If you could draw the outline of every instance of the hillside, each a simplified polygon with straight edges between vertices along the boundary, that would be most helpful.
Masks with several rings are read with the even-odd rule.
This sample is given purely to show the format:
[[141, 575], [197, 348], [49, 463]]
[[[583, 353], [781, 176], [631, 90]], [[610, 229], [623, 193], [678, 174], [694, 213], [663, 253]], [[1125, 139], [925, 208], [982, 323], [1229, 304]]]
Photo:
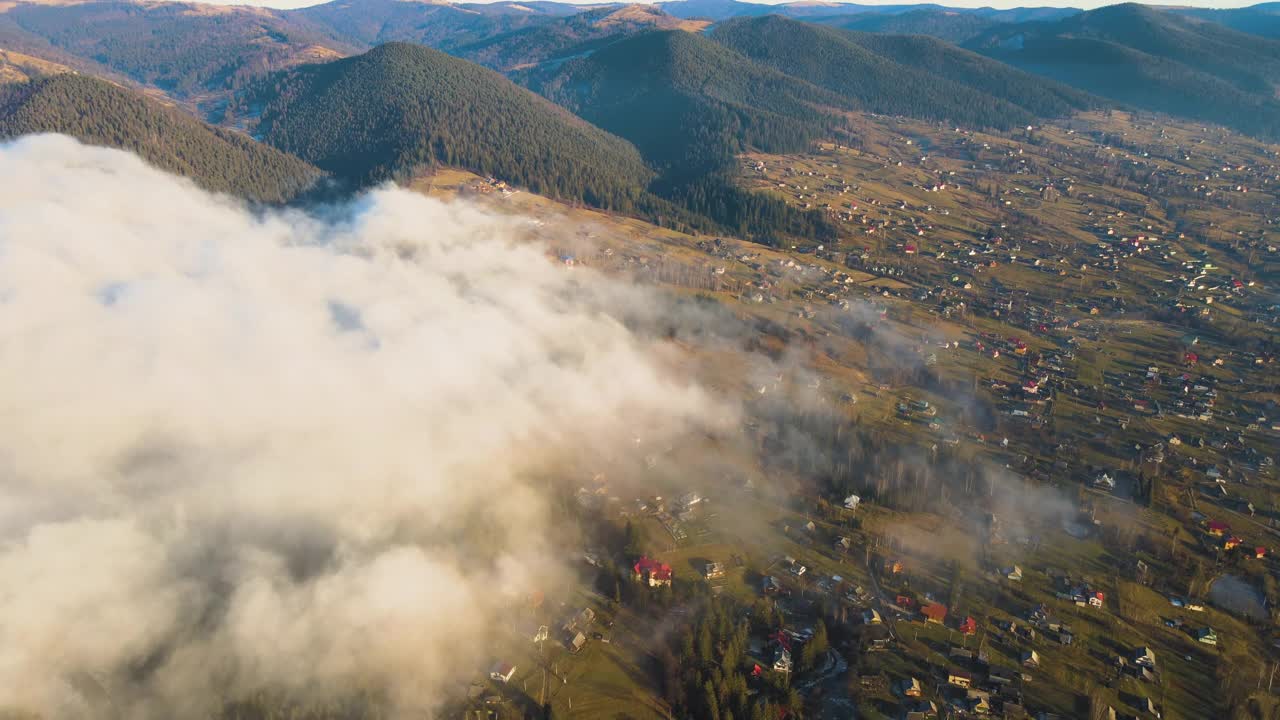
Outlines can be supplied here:
[[21, 53], [0, 48], [0, 83], [15, 82], [23, 82], [39, 77], [69, 72], [73, 71], [66, 66]]
[[309, 161], [359, 186], [410, 173], [420, 166], [435, 164], [455, 165], [518, 184], [540, 193], [610, 208], [629, 209], [650, 176], [635, 148], [624, 141], [596, 129], [489, 70], [429, 48], [393, 42], [359, 56], [321, 65], [302, 67], [275, 77], [256, 93], [264, 109], [257, 130], [268, 143]]
[[802, 149], [817, 138], [834, 134], [840, 123], [822, 109], [848, 106], [844, 98], [755, 62], [703, 36], [679, 31], [654, 31], [626, 38], [587, 56], [567, 61], [551, 72], [524, 75], [523, 80], [539, 92], [597, 125], [633, 142], [660, 173], [659, 191], [693, 211], [749, 236], [760, 238], [778, 232], [810, 236], [827, 232], [825, 221], [815, 213], [798, 213], [769, 198], [735, 191], [719, 176], [731, 167], [736, 154], [750, 148], [779, 152]]
[[[899, 38], [886, 41], [866, 35], [857, 43], [852, 35], [835, 29], [774, 16], [726, 21], [715, 27], [712, 38], [750, 58], [841, 95], [849, 104], [878, 113], [909, 116], [986, 127], [1008, 128], [1033, 123], [1038, 113], [1061, 114], [1080, 105], [1066, 102], [1060, 94], [1038, 87], [1039, 81], [1023, 73], [1011, 73], [997, 64], [949, 47], [938, 40]], [[883, 49], [916, 66], [911, 66], [872, 51]], [[919, 52], [928, 53], [927, 58], [916, 57]], [[987, 73], [997, 77], [983, 78]]]
[[695, 153], [700, 166], [717, 163], [747, 147], [784, 149], [802, 147], [832, 124], [818, 109], [822, 107], [846, 107], [846, 101], [837, 95], [757, 63], [705, 37], [677, 31], [653, 31], [622, 40], [588, 56], [569, 61], [548, 78], [527, 78], [535, 89], [593, 123], [632, 141], [649, 159], [659, 165], [688, 164]]
[[493, 6], [457, 5], [445, 2], [413, 2], [401, 0], [334, 0], [327, 3], [288, 12], [289, 17], [303, 18], [351, 44], [364, 48], [395, 41], [412, 42], [445, 50], [470, 44], [521, 28], [534, 26], [554, 20], [560, 13], [539, 11], [530, 6], [496, 2]]
[[893, 35], [850, 32], [845, 35], [855, 43], [879, 56], [940, 78], [944, 78], [1015, 105], [1039, 117], [1058, 117], [1097, 105], [1102, 101], [1063, 84], [1053, 82], [943, 41], [924, 36]]
[[207, 189], [265, 202], [288, 201], [309, 187], [321, 175], [315, 168], [302, 161], [237, 134], [210, 126], [133, 92], [87, 76], [60, 74], [21, 83], [0, 86], [0, 137], [8, 138], [26, 134], [51, 132], [72, 135], [83, 142], [128, 150], [136, 153], [159, 168], [188, 177]]
[[966, 43], [966, 47], [1021, 68], [1136, 107], [1221, 123], [1251, 133], [1272, 137], [1280, 130], [1280, 105], [1274, 100], [1274, 80], [1280, 76], [1280, 42], [1128, 3], [1090, 11], [1060, 21], [1026, 23], [993, 29]]
[[926, 35], [957, 43], [961, 43], [999, 24], [999, 22], [973, 13], [944, 10], [922, 9], [896, 14], [870, 13], [836, 15], [806, 18], [811, 22], [849, 30], [868, 32], [919, 35]]
[[651, 29], [697, 32], [706, 27], [706, 22], [677, 18], [652, 5], [633, 5], [590, 9], [577, 14], [503, 34], [475, 43], [455, 48], [451, 53], [502, 71], [515, 70], [547, 61], [584, 53], [621, 38]]
[[1169, 12], [1191, 18], [1217, 23], [1239, 31], [1273, 39], [1280, 38], [1280, 3], [1264, 3], [1242, 8], [1221, 9], [1180, 7], [1170, 8]]
[[192, 3], [143, 3], [110, 1], [62, 5], [20, 3], [1, 15], [6, 24], [67, 54], [94, 62], [134, 82], [152, 85], [177, 98], [205, 101], [205, 110], [212, 110], [227, 93], [269, 72], [304, 63], [330, 59], [354, 52], [355, 48], [333, 39], [328, 33], [298, 17], [262, 8], [217, 6]]

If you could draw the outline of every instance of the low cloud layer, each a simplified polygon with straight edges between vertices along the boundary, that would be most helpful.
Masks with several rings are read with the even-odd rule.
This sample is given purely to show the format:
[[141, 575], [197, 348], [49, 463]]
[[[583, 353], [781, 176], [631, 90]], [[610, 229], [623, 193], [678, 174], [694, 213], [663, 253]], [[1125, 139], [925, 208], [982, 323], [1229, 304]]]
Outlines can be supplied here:
[[0, 147], [0, 708], [24, 708], [52, 717], [189, 717], [207, 713], [223, 698], [271, 687], [315, 698], [357, 687], [385, 695], [398, 710], [430, 712], [442, 691], [484, 664], [507, 609], [531, 591], [553, 588], [560, 576], [549, 535], [546, 487], [596, 458], [618, 456], [639, 436], [661, 443], [718, 414], [702, 393], [669, 370], [661, 341], [638, 338], [613, 318], [599, 277], [554, 265], [536, 243], [516, 242], [528, 223], [387, 188], [319, 216], [290, 212], [256, 213], [144, 165], [133, 156], [44, 135]]

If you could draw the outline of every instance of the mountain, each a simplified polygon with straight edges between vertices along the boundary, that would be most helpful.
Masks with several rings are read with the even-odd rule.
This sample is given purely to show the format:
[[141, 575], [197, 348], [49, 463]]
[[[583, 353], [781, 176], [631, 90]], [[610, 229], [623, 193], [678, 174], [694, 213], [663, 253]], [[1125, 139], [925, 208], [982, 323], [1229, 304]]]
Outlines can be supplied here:
[[1228, 9], [1190, 8], [1170, 8], [1168, 12], [1186, 17], [1217, 23], [1239, 31], [1274, 39], [1280, 38], [1280, 3], [1263, 3], [1249, 7]]
[[1034, 20], [1054, 20], [1080, 12], [1072, 8], [1022, 7], [1009, 9], [979, 8], [956, 8], [935, 4], [874, 5], [816, 0], [800, 0], [775, 4], [744, 2], [740, 0], [671, 0], [657, 4], [667, 13], [685, 18], [703, 18], [717, 21], [740, 17], [755, 17], [773, 14], [810, 20], [859, 15], [869, 18], [876, 16], [884, 17], [917, 12], [953, 13], [984, 18], [996, 22], [1022, 22]]
[[925, 73], [934, 78], [942, 78], [968, 87], [980, 93], [1014, 105], [1038, 117], [1059, 117], [1103, 104], [1102, 100], [1063, 84], [1054, 82], [934, 38], [916, 35], [896, 35], [847, 32], [846, 38], [881, 57]]
[[335, 36], [347, 42], [364, 48], [395, 41], [411, 42], [445, 50], [483, 40], [503, 33], [552, 21], [567, 13], [546, 6], [555, 3], [506, 3], [457, 5], [446, 2], [420, 2], [416, 0], [336, 0], [290, 12], [290, 17], [299, 17], [326, 29]]
[[840, 95], [847, 105], [878, 113], [901, 115], [987, 127], [1010, 128], [1035, 122], [1038, 116], [1064, 114], [1089, 105], [1080, 93], [1064, 88], [1047, 87], [1043, 81], [934, 39], [856, 34], [775, 16], [729, 20], [717, 25], [712, 34], [713, 39], [752, 59]]
[[584, 57], [569, 60], [549, 76], [533, 75], [524, 79], [533, 88], [591, 122], [632, 141], [656, 166], [711, 166], [749, 147], [778, 151], [801, 149], [834, 123], [821, 109], [850, 106], [838, 95], [758, 63], [706, 37], [678, 31], [654, 31], [626, 38]]
[[1280, 78], [1280, 42], [1133, 4], [1123, 4], [1086, 12], [1058, 21], [1015, 24], [992, 29], [966, 43], [966, 47], [1002, 61], [1131, 106], [1220, 123], [1248, 132], [1274, 138], [1280, 130], [1280, 104], [1274, 99], [1276, 78]]
[[22, 83], [0, 85], [0, 137], [7, 138], [33, 133], [53, 132], [71, 135], [86, 143], [124, 149], [136, 153], [158, 168], [189, 177], [206, 189], [264, 202], [283, 202], [298, 196], [316, 181], [322, 173], [307, 163], [229, 131], [216, 128], [129, 90], [92, 77], [69, 74], [58, 74]]
[[933, 9], [921, 9], [898, 14], [864, 13], [852, 15], [838, 15], [807, 18], [811, 22], [849, 30], [882, 33], [926, 35], [957, 43], [961, 43], [999, 24], [999, 21], [972, 13]]
[[255, 92], [253, 100], [264, 108], [256, 130], [270, 145], [298, 156], [358, 186], [412, 173], [421, 166], [445, 163], [496, 176], [542, 194], [622, 210], [630, 210], [651, 175], [633, 146], [592, 126], [488, 69], [422, 46], [392, 42], [356, 57], [294, 69], [273, 77]]
[[[185, 3], [149, 3], [111, 1], [57, 5], [18, 2], [0, 16], [4, 24], [63, 53], [92, 62], [133, 81], [156, 87], [179, 99], [192, 99], [214, 105], [231, 91], [268, 72], [303, 63], [323, 61], [355, 52], [355, 48], [334, 39], [328, 32], [296, 16], [261, 8]], [[10, 45], [14, 49], [58, 61], [33, 49]]]
[[40, 77], [57, 74], [74, 72], [70, 67], [21, 53], [0, 48], [0, 84], [11, 82], [24, 82]]
[[588, 10], [550, 22], [506, 33], [475, 43], [455, 48], [451, 53], [501, 71], [517, 70], [551, 60], [561, 59], [589, 52], [612, 41], [650, 29], [675, 29], [696, 32], [705, 28], [708, 22], [678, 18], [663, 12], [657, 5], [631, 5]]
[[798, 210], [777, 199], [736, 189], [730, 176], [736, 154], [749, 149], [782, 152], [805, 150], [815, 138], [836, 135], [840, 123], [827, 109], [848, 106], [842, 97], [753, 61], [701, 35], [675, 30], [646, 32], [623, 39], [586, 56], [571, 59], [550, 70], [523, 74], [523, 82], [589, 121], [634, 143], [660, 174], [654, 190], [692, 212], [712, 219], [718, 227], [771, 243], [781, 234], [809, 237], [830, 237], [833, 231], [827, 219], [819, 213]]

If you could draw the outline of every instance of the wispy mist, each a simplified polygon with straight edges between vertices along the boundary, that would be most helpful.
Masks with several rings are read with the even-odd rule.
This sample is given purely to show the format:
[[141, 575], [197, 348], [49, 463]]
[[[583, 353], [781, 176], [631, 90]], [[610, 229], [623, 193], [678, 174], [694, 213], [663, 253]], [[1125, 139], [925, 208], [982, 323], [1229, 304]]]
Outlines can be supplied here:
[[552, 588], [560, 578], [543, 489], [586, 459], [611, 456], [639, 436], [654, 441], [686, 432], [718, 412], [701, 392], [668, 369], [659, 340], [639, 339], [613, 317], [597, 276], [556, 266], [536, 243], [518, 241], [528, 223], [385, 188], [323, 213], [255, 212], [148, 167], [133, 156], [44, 135], [0, 147], [0, 704], [57, 717], [190, 717], [213, 710], [221, 698], [272, 688], [319, 698], [358, 688], [380, 693], [398, 710], [431, 712], [441, 693], [485, 664], [506, 612], [530, 591]]

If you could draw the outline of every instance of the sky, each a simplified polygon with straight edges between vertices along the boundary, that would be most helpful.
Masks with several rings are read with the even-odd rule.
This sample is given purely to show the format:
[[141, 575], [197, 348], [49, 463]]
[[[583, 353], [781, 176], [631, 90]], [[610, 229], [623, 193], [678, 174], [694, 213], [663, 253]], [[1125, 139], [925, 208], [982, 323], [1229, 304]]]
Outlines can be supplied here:
[[[991, 7], [1001, 9], [1008, 9], [1020, 7], [1069, 7], [1090, 9], [1118, 3], [1113, 0], [1090, 1], [1086, 0], [1075, 1], [1057, 0], [1036, 1], [1016, 0], [946, 0], [937, 4], [958, 8], [974, 8]], [[277, 8], [296, 8], [319, 4], [328, 0], [315, 1], [309, 0], [191, 0], [197, 2], [224, 5], [246, 5]], [[1246, 7], [1257, 4], [1257, 0], [1192, 0], [1174, 4], [1183, 7], [1232, 8]], [[926, 3], [906, 3], [899, 0], [860, 0], [855, 4], [866, 5], [905, 5]], [[595, 4], [610, 1], [604, 0], [558, 0], [562, 2], [576, 2], [580, 4]], [[780, 4], [791, 0], [743, 0], [760, 4]], [[499, 0], [457, 0], [461, 2], [475, 2], [479, 3], [494, 2]], [[650, 4], [644, 0], [618, 0], [618, 2], [636, 2], [642, 4]], [[1170, 6], [1170, 3], [1143, 3], [1155, 6]]]

